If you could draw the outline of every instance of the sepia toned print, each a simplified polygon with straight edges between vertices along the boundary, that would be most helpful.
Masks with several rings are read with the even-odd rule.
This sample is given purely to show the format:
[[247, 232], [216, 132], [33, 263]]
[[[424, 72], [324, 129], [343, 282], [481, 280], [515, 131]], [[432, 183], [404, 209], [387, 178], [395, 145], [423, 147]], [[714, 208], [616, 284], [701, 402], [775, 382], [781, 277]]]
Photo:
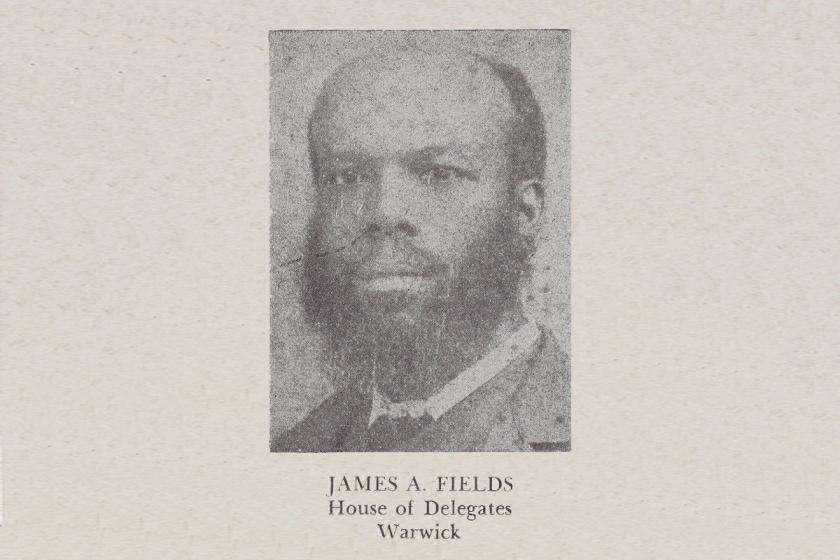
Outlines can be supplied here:
[[[570, 370], [567, 346], [523, 304], [523, 292], [533, 289], [533, 261], [541, 229], [546, 226], [546, 192], [559, 187], [546, 180], [547, 134], [567, 137], [568, 130], [548, 130], [541, 105], [524, 71], [501, 58], [464, 48], [464, 32], [354, 32], [371, 38], [369, 50], [347, 60], [337, 51], [334, 65], [307, 110], [305, 135], [310, 195], [300, 257], [282, 258], [287, 241], [274, 230], [272, 344], [280, 347], [303, 330], [312, 332], [330, 381], [331, 393], [288, 427], [271, 435], [272, 452], [406, 451], [570, 451]], [[281, 401], [296, 396], [294, 376], [272, 347], [272, 412], [286, 408]], [[290, 299], [277, 296], [290, 268], [294, 268], [299, 330], [276, 319]], [[286, 36], [271, 46], [280, 48], [311, 32], [274, 32]], [[568, 257], [556, 264], [563, 272], [556, 279], [568, 283]], [[283, 80], [283, 65], [274, 65], [272, 80]], [[284, 154], [273, 153], [273, 166], [284, 167]], [[273, 135], [286, 124], [273, 114]], [[275, 199], [282, 198], [283, 183], [273, 182]], [[275, 226], [282, 209], [274, 207]], [[542, 32], [566, 38], [565, 32]], [[499, 32], [500, 40], [515, 32]]]

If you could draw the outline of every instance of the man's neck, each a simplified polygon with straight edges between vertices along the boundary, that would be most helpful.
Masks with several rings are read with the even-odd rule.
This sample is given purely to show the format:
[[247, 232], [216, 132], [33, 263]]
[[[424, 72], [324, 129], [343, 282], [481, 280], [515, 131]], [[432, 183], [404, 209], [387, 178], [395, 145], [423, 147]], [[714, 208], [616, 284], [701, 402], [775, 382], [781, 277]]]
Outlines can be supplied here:
[[424, 400], [436, 392], [444, 385], [514, 333], [527, 322], [520, 307], [518, 306], [502, 314], [496, 328], [477, 333], [473, 336], [449, 345], [450, 351], [444, 352], [419, 352], [401, 363], [380, 364], [383, 366], [375, 372], [374, 380], [377, 390], [391, 401]]

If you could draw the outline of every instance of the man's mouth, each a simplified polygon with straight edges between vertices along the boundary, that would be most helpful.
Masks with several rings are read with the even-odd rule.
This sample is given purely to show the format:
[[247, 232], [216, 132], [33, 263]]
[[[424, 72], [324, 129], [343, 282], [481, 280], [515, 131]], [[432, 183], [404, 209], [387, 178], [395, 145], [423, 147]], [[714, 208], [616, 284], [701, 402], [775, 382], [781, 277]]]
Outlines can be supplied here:
[[430, 277], [424, 276], [384, 276], [360, 281], [355, 284], [360, 289], [372, 292], [405, 291], [419, 291], [427, 289], [433, 285], [433, 281]]
[[354, 276], [354, 283], [359, 289], [374, 292], [397, 291], [418, 291], [430, 287], [435, 283], [430, 270], [401, 262], [371, 262], [363, 265], [357, 270]]

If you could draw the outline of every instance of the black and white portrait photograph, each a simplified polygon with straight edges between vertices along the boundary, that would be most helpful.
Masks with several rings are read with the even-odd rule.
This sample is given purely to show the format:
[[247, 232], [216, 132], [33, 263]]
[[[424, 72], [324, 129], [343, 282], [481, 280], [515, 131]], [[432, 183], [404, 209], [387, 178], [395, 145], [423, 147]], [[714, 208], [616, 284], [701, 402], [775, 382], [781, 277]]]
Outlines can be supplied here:
[[569, 451], [571, 438], [569, 168], [570, 33], [562, 30], [532, 31], [277, 31], [270, 33], [271, 81], [271, 452], [362, 452]]

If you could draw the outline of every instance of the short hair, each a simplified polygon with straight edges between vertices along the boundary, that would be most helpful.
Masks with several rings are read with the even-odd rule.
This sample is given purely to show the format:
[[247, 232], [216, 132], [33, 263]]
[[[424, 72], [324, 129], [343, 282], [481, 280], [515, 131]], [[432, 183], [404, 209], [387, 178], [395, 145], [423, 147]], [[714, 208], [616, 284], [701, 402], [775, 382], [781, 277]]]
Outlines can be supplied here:
[[523, 73], [518, 68], [479, 54], [476, 58], [489, 67], [507, 88], [514, 111], [514, 115], [509, 137], [512, 161], [512, 176], [514, 180], [540, 180], [544, 178], [546, 155], [546, 138], [543, 114], [532, 89]]
[[[502, 81], [508, 91], [514, 114], [508, 142], [511, 153], [511, 176], [514, 181], [531, 180], [542, 181], [544, 177], [546, 156], [546, 138], [543, 114], [530, 85], [520, 69], [484, 55], [468, 54], [486, 66]], [[308, 144], [311, 168], [317, 181], [319, 171], [312, 134], [314, 112], [310, 117], [307, 126]]]

